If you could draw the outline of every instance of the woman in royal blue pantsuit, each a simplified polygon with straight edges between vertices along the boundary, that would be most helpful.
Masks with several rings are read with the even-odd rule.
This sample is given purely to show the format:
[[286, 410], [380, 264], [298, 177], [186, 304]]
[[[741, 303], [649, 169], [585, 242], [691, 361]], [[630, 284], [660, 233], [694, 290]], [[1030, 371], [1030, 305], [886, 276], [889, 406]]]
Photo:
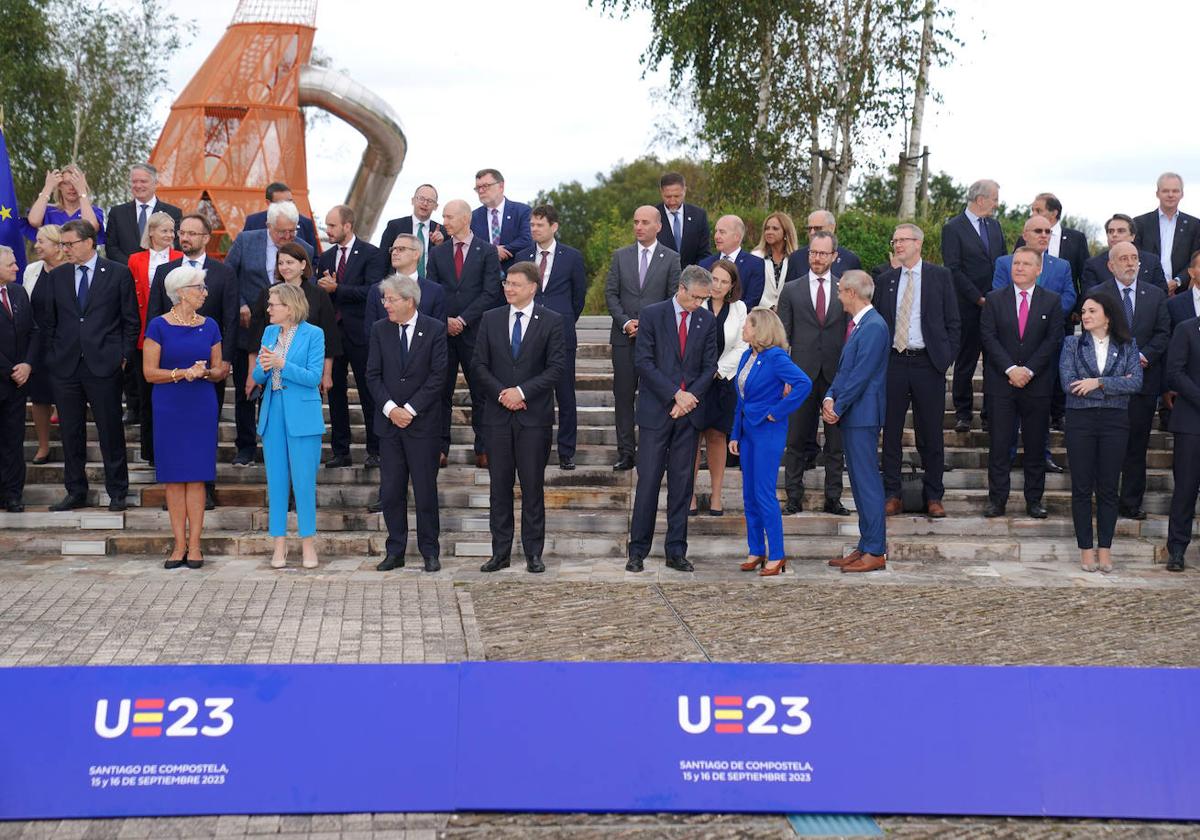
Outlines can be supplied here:
[[731, 453], [740, 455], [749, 557], [740, 567], [746, 572], [761, 567], [760, 576], [776, 575], [785, 570], [782, 517], [776, 491], [779, 467], [786, 444], [788, 416], [802, 404], [812, 389], [811, 379], [789, 357], [786, 333], [778, 316], [770, 309], [758, 308], [749, 313], [743, 329], [743, 338], [750, 345], [743, 355], [734, 381], [737, 389], [737, 403], [729, 446]]

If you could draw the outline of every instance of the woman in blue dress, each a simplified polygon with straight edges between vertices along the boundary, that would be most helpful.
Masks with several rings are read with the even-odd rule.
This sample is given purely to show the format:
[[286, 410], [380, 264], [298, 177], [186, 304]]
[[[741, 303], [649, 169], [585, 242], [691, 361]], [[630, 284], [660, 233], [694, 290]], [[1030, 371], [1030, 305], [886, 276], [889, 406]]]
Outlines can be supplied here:
[[167, 504], [175, 545], [163, 567], [170, 569], [185, 565], [195, 570], [202, 566], [201, 536], [206, 502], [205, 482], [215, 481], [218, 414], [216, 391], [213, 384], [222, 381], [229, 373], [229, 364], [222, 358], [220, 329], [214, 320], [198, 314], [207, 296], [204, 270], [182, 266], [168, 273], [163, 284], [173, 308], [147, 325], [143, 353], [143, 373], [152, 390], [157, 481], [166, 485]]
[[68, 221], [79, 219], [89, 222], [97, 232], [97, 245], [105, 245], [104, 215], [101, 208], [90, 203], [92, 197], [85, 175], [79, 167], [73, 164], [61, 169], [48, 170], [44, 186], [27, 215], [26, 238], [33, 241], [39, 228], [45, 224], [61, 225]]

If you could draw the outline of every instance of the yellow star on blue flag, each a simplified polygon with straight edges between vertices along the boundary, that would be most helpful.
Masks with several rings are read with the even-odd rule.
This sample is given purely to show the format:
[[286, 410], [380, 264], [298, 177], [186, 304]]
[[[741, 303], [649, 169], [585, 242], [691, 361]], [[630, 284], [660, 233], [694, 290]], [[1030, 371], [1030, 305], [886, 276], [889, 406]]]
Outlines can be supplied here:
[[3, 206], [0, 206], [0, 220], [7, 221], [11, 219], [11, 208]]

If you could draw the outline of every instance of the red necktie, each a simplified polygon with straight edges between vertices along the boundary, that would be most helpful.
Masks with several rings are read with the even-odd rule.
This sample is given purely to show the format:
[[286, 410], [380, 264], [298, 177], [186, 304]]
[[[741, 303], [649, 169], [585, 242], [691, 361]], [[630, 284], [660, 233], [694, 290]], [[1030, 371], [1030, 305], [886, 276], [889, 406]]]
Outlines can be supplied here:
[[456, 247], [454, 260], [455, 262], [455, 271], [456, 279], [461, 279], [464, 262], [464, 256], [463, 254], [464, 242], [456, 242], [454, 247]]
[[539, 281], [542, 285], [543, 291], [545, 287], [545, 274], [547, 266], [547, 260], [549, 252], [545, 250], [541, 250], [541, 258], [539, 266]]
[[0, 298], [7, 313], [11, 319], [13, 316], [13, 312], [7, 291], [7, 287], [0, 287]]
[[844, 343], [848, 341], [856, 326], [854, 321], [852, 318], [848, 320], [846, 331], [845, 334]]
[[340, 255], [336, 270], [336, 278], [339, 285], [342, 281], [344, 276], [346, 265], [346, 247], [340, 245]]
[[816, 317], [819, 325], [823, 326], [825, 321], [826, 311], [826, 304], [824, 288], [824, 277], [818, 277], [818, 289], [816, 297]]
[[[679, 342], [681, 361], [685, 355], [688, 331], [687, 328], [687, 311], [680, 312], [679, 338]], [[681, 380], [681, 388], [686, 389], [686, 382]]]

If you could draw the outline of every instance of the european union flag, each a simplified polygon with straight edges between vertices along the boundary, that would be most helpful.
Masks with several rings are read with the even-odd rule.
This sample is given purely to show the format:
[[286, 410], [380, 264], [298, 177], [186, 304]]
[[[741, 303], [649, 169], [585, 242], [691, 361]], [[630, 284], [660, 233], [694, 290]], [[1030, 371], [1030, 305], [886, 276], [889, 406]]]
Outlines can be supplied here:
[[26, 265], [25, 241], [22, 235], [22, 228], [11, 170], [6, 140], [0, 128], [0, 245], [7, 245], [13, 249], [20, 272], [23, 272]]

